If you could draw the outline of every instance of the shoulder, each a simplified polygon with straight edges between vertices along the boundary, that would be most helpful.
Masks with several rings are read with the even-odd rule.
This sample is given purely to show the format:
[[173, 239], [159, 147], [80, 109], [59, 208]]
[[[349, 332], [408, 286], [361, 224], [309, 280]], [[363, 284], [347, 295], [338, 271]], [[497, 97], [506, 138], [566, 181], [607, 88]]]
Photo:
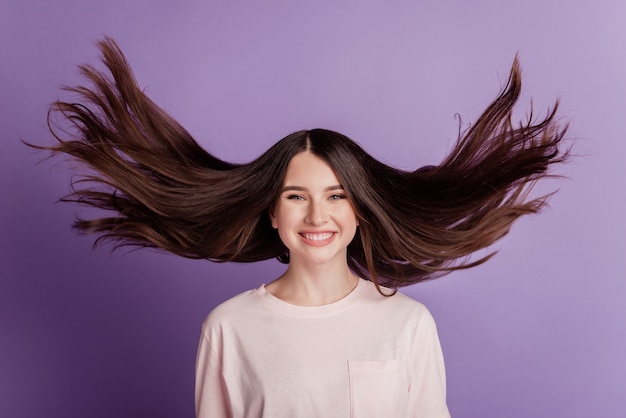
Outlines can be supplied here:
[[397, 303], [406, 306], [406, 309], [410, 309], [413, 313], [417, 315], [421, 318], [426, 318], [432, 320], [432, 316], [428, 308], [422, 303], [403, 293], [397, 292], [393, 297], [397, 298]]
[[366, 302], [397, 311], [406, 311], [415, 314], [431, 315], [430, 314], [426, 306], [420, 302], [398, 291], [394, 294], [394, 290], [381, 286], [382, 295], [377, 289], [375, 285], [370, 282], [367, 290], [365, 300]]
[[408, 325], [417, 326], [424, 324], [434, 323], [433, 317], [427, 307], [422, 303], [400, 292], [393, 293], [393, 290], [383, 287], [380, 288], [384, 295], [379, 292], [374, 284], [370, 282], [364, 296], [361, 300], [361, 309], [366, 311], [369, 315], [395, 322], [402, 322]]
[[257, 310], [258, 299], [255, 294], [256, 290], [252, 289], [239, 294], [225, 301], [214, 308], [207, 316], [203, 323], [203, 331], [216, 328], [220, 328], [229, 324], [238, 322], [243, 316], [248, 316], [252, 313]]

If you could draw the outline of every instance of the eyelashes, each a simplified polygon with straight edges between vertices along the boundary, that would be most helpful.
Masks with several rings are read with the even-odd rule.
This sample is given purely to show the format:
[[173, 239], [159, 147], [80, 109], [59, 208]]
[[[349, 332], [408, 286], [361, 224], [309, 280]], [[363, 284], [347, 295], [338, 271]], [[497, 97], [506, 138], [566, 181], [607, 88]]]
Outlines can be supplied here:
[[[328, 197], [328, 200], [335, 201], [340, 200], [347, 199], [347, 196], [344, 194], [333, 194]], [[285, 196], [286, 199], [291, 200], [306, 200], [306, 199], [303, 195], [293, 194], [289, 194]]]
[[346, 195], [342, 194], [334, 194], [329, 197], [330, 200], [339, 200], [346, 199], [347, 197]]

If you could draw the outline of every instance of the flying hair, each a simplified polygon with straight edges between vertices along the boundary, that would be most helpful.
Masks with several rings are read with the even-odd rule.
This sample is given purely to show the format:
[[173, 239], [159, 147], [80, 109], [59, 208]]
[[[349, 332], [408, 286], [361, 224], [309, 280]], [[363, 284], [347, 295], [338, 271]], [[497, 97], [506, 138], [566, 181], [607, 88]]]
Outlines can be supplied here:
[[[97, 234], [95, 244], [112, 240], [114, 249], [126, 245], [156, 248], [184, 257], [222, 262], [252, 262], [274, 258], [288, 263], [288, 252], [270, 223], [269, 213], [281, 192], [289, 161], [297, 154], [307, 150], [325, 161], [335, 172], [355, 210], [359, 223], [357, 234], [348, 247], [348, 264], [354, 272], [376, 284], [394, 289], [438, 277], [454, 270], [471, 267], [487, 261], [493, 253], [472, 260], [471, 255], [488, 247], [507, 234], [517, 218], [540, 211], [546, 205], [549, 195], [530, 199], [528, 193], [535, 182], [550, 175], [550, 166], [567, 160], [569, 151], [562, 148], [567, 128], [556, 120], [558, 100], [544, 118], [537, 119], [531, 114], [524, 123], [513, 124], [512, 111], [521, 91], [521, 75], [517, 56], [513, 63], [508, 82], [499, 95], [465, 132], [460, 132], [457, 143], [440, 164], [407, 171], [391, 167], [372, 157], [356, 143], [340, 133], [322, 129], [303, 130], [284, 137], [256, 159], [246, 164], [226, 162], [209, 153], [177, 122], [142, 92], [124, 55], [112, 38], [104, 38], [98, 44], [107, 73], [88, 65], [78, 67], [90, 85], [65, 88], [78, 97], [74, 102], [57, 101], [51, 105], [47, 124], [58, 142], [51, 146], [36, 146], [56, 154], [66, 154], [88, 170], [72, 184], [72, 192], [61, 200], [104, 210], [102, 217], [75, 220], [74, 227], [80, 232]], [[60, 130], [52, 120], [59, 115], [71, 126]]]

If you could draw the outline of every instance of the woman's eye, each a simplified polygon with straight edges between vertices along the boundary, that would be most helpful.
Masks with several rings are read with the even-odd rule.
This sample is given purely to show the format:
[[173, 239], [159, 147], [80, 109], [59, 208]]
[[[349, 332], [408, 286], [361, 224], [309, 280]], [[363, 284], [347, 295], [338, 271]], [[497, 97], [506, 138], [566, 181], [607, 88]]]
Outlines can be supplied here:
[[298, 195], [289, 195], [288, 194], [287, 199], [292, 200], [303, 200], [304, 198], [302, 196]]
[[339, 194], [335, 194], [330, 196], [330, 200], [338, 200], [345, 199], [346, 197], [345, 195]]

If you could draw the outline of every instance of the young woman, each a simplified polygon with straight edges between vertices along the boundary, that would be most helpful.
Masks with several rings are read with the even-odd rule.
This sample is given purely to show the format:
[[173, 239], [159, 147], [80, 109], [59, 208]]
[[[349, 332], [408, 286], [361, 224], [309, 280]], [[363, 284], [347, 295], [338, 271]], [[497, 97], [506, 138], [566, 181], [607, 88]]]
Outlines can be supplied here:
[[45, 149], [70, 155], [91, 169], [67, 200], [111, 211], [111, 216], [88, 220], [78, 219], [74, 227], [120, 244], [156, 247], [185, 257], [224, 261], [252, 262], [276, 257], [289, 266], [275, 281], [237, 296], [214, 309], [204, 323], [197, 360], [196, 407], [198, 417], [448, 417], [443, 360], [434, 322], [424, 306], [401, 294], [395, 289], [485, 262], [490, 255], [469, 262], [467, 257], [504, 236], [518, 217], [541, 210], [548, 198], [527, 199], [528, 187], [548, 174], [549, 166], [567, 159], [562, 144], [566, 129], [555, 122], [556, 108], [541, 120], [513, 126], [510, 116], [522, 85], [516, 61], [506, 88], [464, 134], [442, 164], [406, 172], [380, 163], [343, 134], [321, 129], [302, 131], [286, 136], [253, 162], [242, 164], [227, 163], [204, 151], [185, 130], [141, 92], [121, 51], [110, 38], [99, 42], [105, 62], [113, 77], [83, 65], [82, 72], [95, 86], [69, 89], [80, 95], [77, 102], [58, 102], [52, 107], [78, 130], [67, 135], [51, 129], [60, 143]]
[[332, 136], [324, 143], [325, 132], [300, 133], [286, 139], [295, 154], [289, 161], [278, 198], [268, 210], [270, 220], [288, 251], [290, 264], [284, 274], [271, 283], [231, 299], [214, 310], [205, 321], [198, 355], [196, 397], [198, 417], [407, 417], [411, 416], [448, 417], [445, 399], [445, 378], [443, 360], [433, 320], [424, 306], [403, 295], [385, 289], [382, 296], [372, 283], [358, 277], [348, 266], [349, 247], [355, 240], [359, 225], [368, 221], [358, 215], [345, 186], [321, 155], [330, 154], [340, 158], [345, 152], [335, 145], [348, 140]]

